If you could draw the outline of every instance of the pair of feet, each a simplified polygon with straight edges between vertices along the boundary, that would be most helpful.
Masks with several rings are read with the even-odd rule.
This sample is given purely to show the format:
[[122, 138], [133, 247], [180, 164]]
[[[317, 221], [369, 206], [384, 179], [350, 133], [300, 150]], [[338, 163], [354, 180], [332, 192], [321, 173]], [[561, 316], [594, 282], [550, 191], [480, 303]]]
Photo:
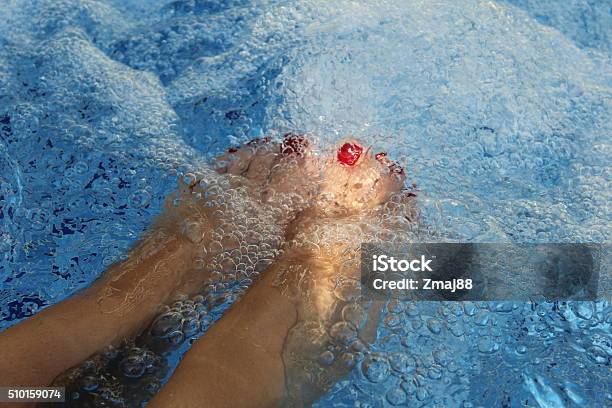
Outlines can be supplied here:
[[[269, 214], [281, 214], [274, 220], [280, 251], [268, 264], [262, 277], [248, 292], [188, 353], [170, 382], [154, 402], [161, 406], [175, 395], [197, 395], [197, 390], [208, 385], [206, 381], [190, 388], [194, 377], [216, 365], [231, 377], [250, 378], [252, 383], [240, 389], [253, 406], [267, 406], [281, 396], [277, 387], [284, 389], [283, 405], [300, 406], [312, 401], [351, 369], [364, 354], [375, 335], [380, 307], [360, 297], [359, 266], [359, 248], [361, 242], [385, 240], [399, 230], [392, 220], [402, 219], [412, 202], [413, 193], [400, 194], [406, 177], [403, 170], [383, 153], [374, 154], [355, 140], [340, 143], [332, 154], [319, 154], [308, 138], [302, 135], [288, 134], [279, 142], [261, 138], [239, 148], [233, 148], [216, 160], [216, 169], [229, 189], [221, 192], [189, 177], [182, 190], [192, 212], [197, 210], [197, 200], [189, 202], [191, 196], [204, 196], [204, 206], [213, 201], [215, 210], [206, 214], [215, 238], [202, 240], [208, 259], [206, 263], [221, 268], [212, 267], [211, 292], [217, 292], [232, 276], [248, 269], [248, 262], [275, 246], [264, 239], [273, 235], [256, 230], [271, 223], [254, 223], [236, 234], [229, 232], [242, 227], [241, 218], [247, 222], [255, 218], [270, 220]], [[236, 387], [214, 386], [216, 398], [227, 404], [236, 393]], [[252, 366], [266, 373], [264, 380], [249, 371]], [[259, 237], [259, 243], [249, 242], [250, 232]], [[211, 249], [211, 245], [223, 248], [221, 253]], [[231, 225], [226, 222], [228, 218], [234, 218]]]
[[213, 274], [223, 281], [228, 262], [233, 269], [242, 262], [234, 256], [240, 248], [251, 247], [249, 259], [254, 263], [246, 267], [262, 272], [265, 268], [253, 264], [268, 265], [276, 255], [267, 256], [266, 248], [275, 251], [292, 243], [300, 245], [308, 238], [303, 235], [315, 226], [345, 220], [361, 219], [361, 224], [372, 225], [376, 223], [364, 219], [376, 218], [383, 207], [391, 202], [400, 206], [411, 200], [413, 194], [405, 191], [400, 195], [406, 177], [403, 168], [389, 159], [385, 153], [375, 153], [356, 140], [345, 141], [336, 146], [333, 152], [325, 154], [317, 151], [307, 136], [289, 133], [279, 143], [268, 138], [256, 139], [241, 147], [230, 149], [214, 161], [215, 170], [224, 176], [206, 176], [211, 182], [194, 175], [186, 176], [178, 195], [183, 204], [176, 207], [178, 211], [171, 211], [184, 236], [201, 248], [202, 262], [210, 268], [204, 275]]
[[355, 140], [345, 141], [338, 145], [331, 154], [322, 155], [315, 150], [307, 136], [289, 133], [285, 135], [281, 142], [275, 142], [268, 138], [256, 139], [239, 148], [230, 148], [227, 153], [216, 159], [216, 167], [218, 172], [239, 178], [239, 182], [250, 189], [256, 199], [262, 202], [273, 202], [277, 195], [295, 195], [303, 199], [303, 206], [300, 210], [301, 216], [306, 214], [310, 216], [339, 218], [366, 212], [383, 204], [394, 194], [402, 189], [406, 177], [403, 168], [389, 159], [384, 152], [373, 154], [370, 148], [366, 149], [361, 143]]

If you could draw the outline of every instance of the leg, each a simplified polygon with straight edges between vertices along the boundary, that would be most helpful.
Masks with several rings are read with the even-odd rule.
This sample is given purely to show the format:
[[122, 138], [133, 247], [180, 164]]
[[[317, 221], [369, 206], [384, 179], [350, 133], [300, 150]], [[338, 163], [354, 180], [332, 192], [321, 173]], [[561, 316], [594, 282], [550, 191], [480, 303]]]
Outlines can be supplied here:
[[169, 382], [162, 390], [147, 406], [154, 407], [196, 407], [205, 406], [213, 408], [222, 407], [232, 408], [239, 407], [263, 407], [278, 406], [284, 394], [284, 365], [281, 357], [285, 335], [297, 320], [297, 312], [293, 303], [270, 284], [268, 277], [273, 275], [267, 271], [266, 277], [253, 286], [243, 298], [190, 349]]
[[[287, 252], [266, 272], [264, 276], [186, 355], [171, 380], [149, 404], [153, 407], [175, 406], [180, 407], [268, 407], [288, 404], [300, 406], [311, 402], [352, 368], [351, 361], [327, 355], [326, 348], [331, 341], [342, 356], [355, 349], [359, 352], [374, 336], [380, 306], [361, 301], [355, 291], [359, 292], [358, 279], [358, 242], [372, 235], [372, 230], [383, 226], [380, 207], [403, 183], [403, 175], [369, 156], [361, 159], [356, 167], [345, 166], [330, 159], [324, 172], [329, 178], [322, 183], [321, 201], [302, 215], [292, 226], [294, 237]], [[363, 227], [361, 236], [354, 234], [355, 225], [370, 224], [370, 231]], [[329, 235], [329, 242], [323, 242], [318, 234]]]
[[[183, 282], [181, 275], [192, 268], [190, 260], [194, 258], [195, 248], [191, 243], [179, 236], [160, 229], [152, 232], [147, 240], [132, 251], [130, 260], [114, 266], [99, 280], [86, 290], [67, 300], [42, 311], [35, 316], [9, 329], [0, 336], [0, 347], [3, 351], [3, 357], [0, 361], [0, 381], [2, 385], [40, 386], [50, 384], [57, 375], [107, 346], [123, 339], [141, 328], [146, 321], [154, 316], [159, 305], [167, 300], [169, 295], [180, 287]], [[148, 256], [142, 257], [147, 250], [151, 252]]]
[[[231, 168], [226, 169], [227, 176], [207, 174], [208, 185], [195, 184], [195, 180], [186, 180], [175, 196], [168, 200], [167, 209], [141, 242], [130, 252], [129, 259], [112, 267], [88, 289], [65, 301], [50, 307], [0, 335], [0, 346], [5, 357], [0, 362], [0, 385], [49, 385], [56, 376], [109, 345], [119, 342], [139, 332], [155, 315], [160, 305], [168, 302], [177, 292], [189, 294], [196, 292], [209, 277], [210, 271], [203, 267], [213, 259], [218, 245], [230, 250], [234, 244], [231, 236], [217, 233], [239, 213], [247, 213], [254, 218], [269, 219], [265, 236], [277, 235], [269, 245], [278, 245], [284, 231], [282, 223], [275, 225], [271, 214], [278, 215], [273, 205], [261, 204], [261, 189], [269, 184], [263, 174], [282, 163], [279, 144], [270, 143], [264, 148], [242, 148], [230, 160]], [[239, 170], [244, 163], [259, 172], [245, 174]], [[229, 194], [231, 189], [232, 204], [220, 203], [222, 194]], [[173, 198], [179, 198], [179, 206], [170, 204]], [[208, 194], [213, 197], [209, 200], [199, 196]], [[251, 232], [259, 232], [255, 225]]]

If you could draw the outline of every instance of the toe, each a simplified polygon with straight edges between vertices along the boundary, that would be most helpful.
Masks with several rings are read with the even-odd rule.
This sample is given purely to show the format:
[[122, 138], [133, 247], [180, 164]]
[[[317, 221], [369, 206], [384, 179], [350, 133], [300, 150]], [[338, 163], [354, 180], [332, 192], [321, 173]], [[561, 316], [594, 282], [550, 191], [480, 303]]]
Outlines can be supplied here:
[[267, 188], [275, 192], [284, 193], [295, 193], [304, 196], [310, 195], [316, 187], [319, 179], [318, 172], [315, 159], [312, 155], [312, 146], [310, 141], [306, 135], [302, 134], [288, 133], [284, 137], [280, 145], [280, 153], [278, 158], [272, 167]]
[[324, 181], [322, 188], [322, 193], [329, 197], [334, 206], [350, 213], [364, 209], [371, 208], [384, 203], [395, 193], [403, 188], [405, 180], [405, 173], [402, 167], [388, 158], [385, 153], [372, 154], [362, 143], [356, 140], [350, 140], [340, 144], [334, 158], [329, 159], [329, 164], [325, 170]]
[[377, 162], [376, 165], [378, 173], [378, 178], [374, 188], [375, 195], [374, 200], [377, 204], [381, 204], [387, 201], [393, 194], [398, 192], [403, 189], [406, 178], [406, 175], [403, 167], [396, 162], [389, 159], [385, 153], [379, 153], [374, 155], [374, 160]]
[[239, 176], [243, 176], [256, 182], [258, 181], [263, 182], [269, 173], [275, 159], [278, 154], [278, 143], [272, 142], [270, 138], [254, 139], [240, 147], [231, 147], [222, 155], [216, 158], [213, 163], [218, 173], [229, 174]]
[[258, 185], [264, 185], [269, 178], [271, 171], [279, 157], [279, 143], [270, 141], [269, 137], [264, 139], [255, 139], [251, 147], [255, 149], [247, 168], [241, 172], [242, 175], [253, 182]]

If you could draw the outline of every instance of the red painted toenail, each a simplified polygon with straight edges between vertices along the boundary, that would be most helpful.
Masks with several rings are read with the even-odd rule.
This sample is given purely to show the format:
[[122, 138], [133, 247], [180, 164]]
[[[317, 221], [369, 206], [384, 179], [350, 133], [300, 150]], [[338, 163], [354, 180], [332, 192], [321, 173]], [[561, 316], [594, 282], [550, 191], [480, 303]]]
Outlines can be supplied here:
[[305, 150], [309, 146], [309, 142], [305, 135], [300, 134], [288, 133], [284, 135], [283, 140], [281, 144], [281, 153], [287, 155], [296, 154], [299, 156], [303, 155]]
[[375, 159], [380, 162], [383, 163], [384, 163], [388, 160], [386, 159], [387, 153], [385, 152], [380, 152], [375, 155]]
[[234, 147], [231, 147], [227, 150], [229, 151], [227, 152], [232, 154], [237, 152], [238, 150], [238, 149]]
[[342, 165], [353, 166], [358, 161], [362, 153], [363, 148], [357, 144], [349, 143], [345, 143], [338, 151], [337, 157], [340, 163], [344, 164]]

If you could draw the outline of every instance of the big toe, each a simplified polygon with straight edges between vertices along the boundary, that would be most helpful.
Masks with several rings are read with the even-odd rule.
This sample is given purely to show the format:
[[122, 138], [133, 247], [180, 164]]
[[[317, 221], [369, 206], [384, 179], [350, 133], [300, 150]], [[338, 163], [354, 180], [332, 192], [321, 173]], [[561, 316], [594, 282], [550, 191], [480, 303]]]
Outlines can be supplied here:
[[352, 213], [357, 211], [374, 207], [384, 203], [395, 193], [403, 188], [406, 177], [403, 168], [396, 163], [388, 159], [385, 153], [373, 154], [358, 141], [350, 140], [340, 145], [335, 156], [329, 159], [324, 172], [324, 181], [321, 189], [322, 197], [325, 197], [326, 204], [337, 210]]
[[280, 156], [272, 168], [267, 186], [268, 192], [283, 193], [293, 193], [305, 196], [308, 195], [316, 190], [319, 179], [316, 160], [313, 154], [311, 142], [307, 136], [300, 134], [288, 133], [284, 137], [280, 147]]

